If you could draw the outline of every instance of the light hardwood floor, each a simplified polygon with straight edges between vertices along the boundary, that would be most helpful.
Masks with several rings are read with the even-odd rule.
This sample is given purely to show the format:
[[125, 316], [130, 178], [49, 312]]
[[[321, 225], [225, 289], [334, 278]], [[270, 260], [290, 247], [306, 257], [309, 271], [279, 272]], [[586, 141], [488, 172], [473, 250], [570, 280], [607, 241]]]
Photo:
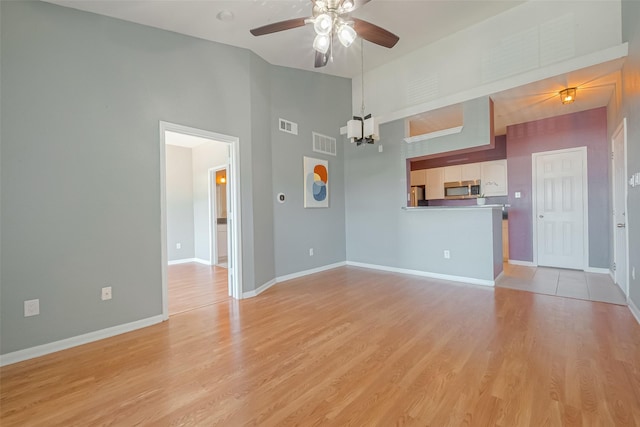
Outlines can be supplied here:
[[428, 426], [640, 426], [640, 328], [627, 307], [513, 290], [474, 287], [411, 276], [343, 267], [276, 285], [256, 298], [240, 301], [230, 300], [173, 316], [168, 322], [0, 369], [1, 426], [184, 425], [211, 426], [276, 425], [386, 426], [401, 425]]
[[172, 315], [224, 301], [228, 298], [227, 269], [217, 266], [209, 266], [202, 264], [193, 262], [182, 264], [172, 265], [168, 266], [167, 274], [168, 278], [169, 314]]

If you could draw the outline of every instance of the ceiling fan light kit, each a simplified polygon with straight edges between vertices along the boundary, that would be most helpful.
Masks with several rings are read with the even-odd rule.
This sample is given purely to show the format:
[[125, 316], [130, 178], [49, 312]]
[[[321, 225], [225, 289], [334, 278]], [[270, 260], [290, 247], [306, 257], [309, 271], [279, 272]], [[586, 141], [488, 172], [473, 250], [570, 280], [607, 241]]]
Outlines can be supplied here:
[[266, 25], [249, 30], [255, 37], [300, 27], [312, 23], [316, 36], [313, 43], [313, 47], [316, 52], [315, 68], [324, 67], [332, 56], [334, 35], [344, 47], [349, 47], [357, 37], [390, 49], [399, 41], [399, 37], [384, 29], [366, 21], [351, 17], [350, 13], [369, 2], [371, 0], [311, 0], [312, 6], [312, 16], [304, 18], [295, 18]]
[[577, 87], [572, 87], [574, 88], [567, 88], [559, 92], [562, 104], [569, 104], [574, 102], [576, 97]]

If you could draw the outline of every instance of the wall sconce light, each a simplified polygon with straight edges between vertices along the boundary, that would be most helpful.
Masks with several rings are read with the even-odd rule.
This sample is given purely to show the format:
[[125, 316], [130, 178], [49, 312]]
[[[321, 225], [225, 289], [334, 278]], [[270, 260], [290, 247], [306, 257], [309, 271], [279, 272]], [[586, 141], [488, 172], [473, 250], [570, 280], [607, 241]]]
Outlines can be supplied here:
[[567, 88], [559, 92], [560, 97], [562, 104], [569, 104], [574, 102], [575, 101], [577, 88], [573, 87], [574, 88]]

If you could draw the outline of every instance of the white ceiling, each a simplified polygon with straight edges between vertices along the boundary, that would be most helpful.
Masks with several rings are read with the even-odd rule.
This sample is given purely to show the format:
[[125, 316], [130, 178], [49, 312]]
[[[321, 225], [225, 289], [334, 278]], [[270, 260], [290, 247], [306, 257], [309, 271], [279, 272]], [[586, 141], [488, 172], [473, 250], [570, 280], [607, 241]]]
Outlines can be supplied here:
[[[312, 4], [310, 0], [176, 0], [170, 1], [140, 0], [47, 0], [52, 3], [121, 19], [217, 42], [250, 49], [271, 64], [315, 71], [350, 78], [361, 73], [360, 43], [355, 43], [348, 49], [338, 44], [334, 46], [334, 62], [320, 69], [314, 69], [314, 54], [312, 43], [315, 34], [311, 25], [255, 38], [249, 33], [250, 29], [288, 19], [311, 16]], [[352, 16], [368, 21], [384, 28], [401, 37], [395, 48], [389, 49], [365, 42], [365, 65], [370, 68], [383, 64], [469, 26], [523, 3], [523, 1], [511, 0], [373, 0], [353, 12]], [[222, 11], [233, 12], [233, 21], [222, 21], [215, 17]]]
[[[311, 25], [255, 38], [249, 33], [249, 29], [275, 22], [310, 15], [312, 2], [308, 0], [178, 0], [167, 1], [147, 0], [47, 0], [52, 3], [121, 19], [213, 41], [249, 49], [272, 64], [320, 72], [350, 78], [360, 74], [361, 63], [359, 42], [348, 48], [334, 47], [334, 62], [321, 69], [313, 68], [314, 52], [311, 46], [314, 35]], [[522, 3], [515, 0], [372, 0], [353, 13], [353, 16], [376, 24], [398, 35], [401, 39], [394, 48], [388, 49], [365, 42], [365, 68], [374, 68]], [[496, 134], [504, 134], [508, 125], [599, 107], [607, 105], [614, 91], [623, 60], [618, 60], [491, 95], [494, 101]], [[561, 105], [557, 94], [560, 89], [578, 85], [577, 101], [569, 105]], [[427, 112], [413, 118], [419, 121], [437, 122], [451, 120], [447, 115], [429, 118]], [[215, 17], [224, 10], [233, 13], [232, 21], [219, 20]]]

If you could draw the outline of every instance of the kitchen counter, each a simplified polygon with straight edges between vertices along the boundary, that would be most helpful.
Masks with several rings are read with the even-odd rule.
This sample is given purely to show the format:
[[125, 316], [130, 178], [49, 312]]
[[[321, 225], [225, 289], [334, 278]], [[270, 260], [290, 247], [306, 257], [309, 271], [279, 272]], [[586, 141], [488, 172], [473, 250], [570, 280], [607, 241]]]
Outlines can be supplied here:
[[503, 263], [502, 224], [503, 204], [490, 204], [486, 205], [402, 207], [398, 228], [401, 236], [401, 252], [393, 255], [399, 257], [398, 266], [403, 269], [421, 272], [438, 277], [484, 285], [493, 286], [496, 278], [501, 272]]
[[505, 210], [503, 209], [510, 207], [510, 205], [496, 204], [488, 204], [486, 205], [479, 205], [457, 206], [428, 206], [406, 207], [401, 208], [408, 211], [417, 210], [458, 210], [481, 209], [486, 209], [488, 208]]

